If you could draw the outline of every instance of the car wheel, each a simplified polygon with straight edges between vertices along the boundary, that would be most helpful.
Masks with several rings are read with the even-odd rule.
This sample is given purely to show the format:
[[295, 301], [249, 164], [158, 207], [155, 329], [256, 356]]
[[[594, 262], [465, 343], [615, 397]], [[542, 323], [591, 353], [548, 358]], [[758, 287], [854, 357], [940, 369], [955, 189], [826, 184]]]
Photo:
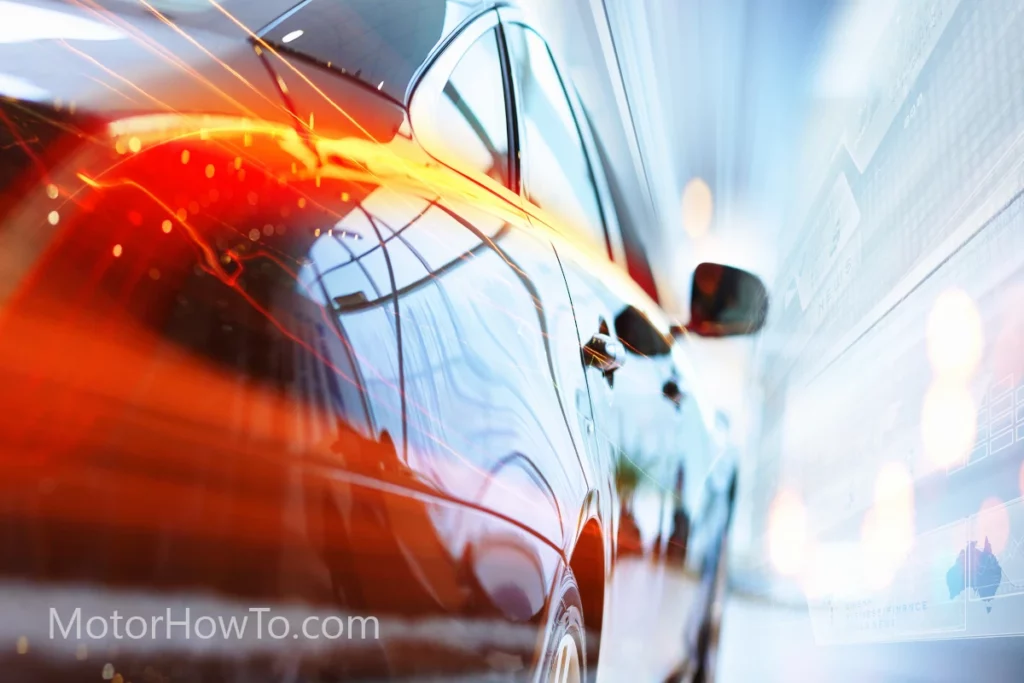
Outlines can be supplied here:
[[566, 566], [552, 598], [550, 629], [541, 669], [541, 674], [537, 680], [546, 683], [581, 683], [587, 680], [586, 640], [581, 599], [576, 581], [570, 569]]

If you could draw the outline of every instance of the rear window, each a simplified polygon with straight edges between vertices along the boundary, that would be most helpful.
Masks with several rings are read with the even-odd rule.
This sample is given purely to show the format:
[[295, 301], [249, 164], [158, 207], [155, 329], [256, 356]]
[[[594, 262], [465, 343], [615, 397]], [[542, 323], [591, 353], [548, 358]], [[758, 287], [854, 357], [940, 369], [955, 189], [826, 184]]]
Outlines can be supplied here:
[[480, 8], [484, 3], [474, 0], [309, 0], [271, 24], [264, 32], [263, 39], [280, 48], [306, 57], [359, 80], [396, 100], [404, 102], [407, 89], [417, 71], [437, 44]]

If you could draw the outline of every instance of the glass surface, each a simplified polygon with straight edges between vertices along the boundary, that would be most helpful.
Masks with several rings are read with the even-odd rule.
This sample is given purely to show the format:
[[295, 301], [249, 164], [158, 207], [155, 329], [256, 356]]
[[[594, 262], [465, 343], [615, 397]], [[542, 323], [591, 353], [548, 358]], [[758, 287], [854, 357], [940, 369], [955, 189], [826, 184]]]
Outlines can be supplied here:
[[569, 101], [547, 46], [535, 32], [519, 25], [512, 25], [506, 31], [519, 103], [523, 182], [528, 198], [540, 207], [548, 211], [566, 227], [585, 232], [605, 246], [603, 223], [589, 163]]
[[441, 109], [433, 118], [434, 124], [444, 127], [443, 148], [430, 151], [456, 168], [478, 170], [508, 187], [509, 181], [509, 155], [507, 114], [496, 31], [490, 31], [475, 42], [460, 60], [444, 90], [439, 105]]
[[397, 2], [381, 2], [377, 0], [312, 0], [270, 27], [263, 37], [267, 41], [304, 55], [354, 77], [397, 100], [404, 100], [407, 89], [414, 75], [437, 44], [477, 9], [479, 3], [469, 0], [401, 0]]

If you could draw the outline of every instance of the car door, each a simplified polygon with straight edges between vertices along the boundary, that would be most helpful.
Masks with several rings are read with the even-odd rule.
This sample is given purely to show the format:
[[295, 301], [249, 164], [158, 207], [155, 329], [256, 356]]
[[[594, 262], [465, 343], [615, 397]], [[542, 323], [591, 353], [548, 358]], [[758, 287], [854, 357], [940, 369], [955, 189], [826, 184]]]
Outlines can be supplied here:
[[[562, 549], [573, 542], [588, 485], [584, 465], [587, 411], [583, 377], [578, 364], [572, 308], [550, 240], [527, 221], [512, 190], [516, 182], [497, 14], [491, 11], [463, 30], [427, 72], [414, 93], [409, 109], [414, 137], [430, 154], [474, 184], [470, 192], [442, 191], [407, 216], [385, 221], [394, 234], [390, 251], [404, 280], [398, 284], [404, 378], [408, 422], [405, 456], [438, 487], [463, 500], [517, 521]], [[460, 522], [453, 518], [439, 523], [452, 526]]]
[[699, 495], [703, 471], [710, 459], [710, 441], [704, 413], [692, 396], [691, 379], [679, 361], [679, 352], [673, 348], [668, 325], [661, 311], [608, 256], [616, 251], [609, 242], [605, 228], [612, 211], [599, 169], [590, 163], [595, 157], [579, 111], [542, 37], [512, 15], [505, 28], [515, 85], [519, 130], [522, 147], [522, 187], [532, 221], [549, 226], [560, 236], [556, 245], [571, 296], [581, 345], [585, 347], [608, 336], [622, 345], [623, 355], [614, 368], [590, 367], [586, 370], [602, 465], [606, 472], [637, 469], [656, 495], [627, 507], [646, 512], [642, 532], [649, 547], [671, 512], [661, 503], [671, 495], [679, 471], [684, 471], [683, 499], [691, 510]]
[[[379, 625], [380, 640], [327, 642], [295, 618], [287, 649], [246, 633], [248, 647], [155, 648], [122, 640], [110, 658], [124, 675], [238, 680], [273, 672], [283, 678], [481, 677], [494, 668], [516, 671], [539, 661], [546, 609], [567, 524], [574, 524], [586, 484], [573, 446], [581, 426], [569, 427], [556, 388], [559, 372], [582, 374], [577, 365], [557, 365], [546, 334], [572, 328], [571, 306], [550, 243], [536, 238], [516, 213], [473, 215], [477, 197], [450, 172], [420, 164], [402, 105], [322, 63], [268, 47], [297, 29], [281, 22], [255, 54], [270, 76], [256, 97], [283, 102], [273, 121], [177, 112], [118, 120], [74, 149], [4, 217], [29, 277], [4, 278], [14, 296], [0, 310], [2, 401], [3, 505], [0, 514], [0, 578], [23, 583], [25, 638], [32, 652], [11, 652], [20, 671], [83, 672], [96, 661], [85, 662], [85, 645], [45, 637], [44, 605], [88, 599], [96, 608], [175, 609], [242, 611], [255, 604], [300, 617], [343, 611]], [[313, 39], [333, 4], [312, 2], [287, 15]], [[46, 231], [39, 230], [43, 201], [56, 208]], [[362, 10], [395, 13], [374, 3], [357, 3]], [[430, 182], [449, 191], [432, 195], [422, 190]]]

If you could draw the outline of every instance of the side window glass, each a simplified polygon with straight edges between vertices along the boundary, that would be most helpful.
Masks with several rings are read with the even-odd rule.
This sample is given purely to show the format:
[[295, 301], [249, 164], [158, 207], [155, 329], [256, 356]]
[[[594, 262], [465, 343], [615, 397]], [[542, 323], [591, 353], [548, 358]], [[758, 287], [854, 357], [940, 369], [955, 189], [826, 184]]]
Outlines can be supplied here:
[[605, 247], [606, 243], [600, 209], [593, 182], [592, 173], [573, 113], [564, 88], [546, 44], [535, 32], [520, 25], [511, 25], [506, 32], [519, 104], [523, 183], [528, 197], [533, 203], [549, 212], [569, 227], [588, 232]]
[[505, 186], [509, 185], [509, 160], [508, 127], [502, 70], [496, 30], [491, 30], [479, 38], [460, 59], [444, 89], [423, 129], [417, 131], [418, 138], [431, 154], [458, 169], [481, 172]]

